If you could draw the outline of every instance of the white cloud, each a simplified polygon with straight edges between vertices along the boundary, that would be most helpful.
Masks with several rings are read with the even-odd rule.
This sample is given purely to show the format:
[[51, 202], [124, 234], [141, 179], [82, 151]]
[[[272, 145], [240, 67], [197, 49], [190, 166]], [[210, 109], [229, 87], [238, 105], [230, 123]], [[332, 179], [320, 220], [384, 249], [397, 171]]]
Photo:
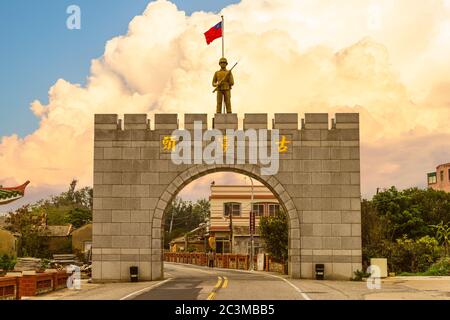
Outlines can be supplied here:
[[[231, 62], [242, 59], [235, 72], [236, 85], [233, 92], [234, 111], [241, 115], [246, 112], [319, 112], [356, 111], [361, 113], [362, 128], [363, 194], [373, 193], [377, 186], [395, 184], [407, 186], [424, 184], [426, 171], [431, 171], [438, 162], [447, 161], [444, 152], [450, 133], [449, 119], [450, 47], [448, 28], [450, 24], [450, 11], [443, 1], [377, 1], [377, 28], [373, 28], [373, 0], [348, 0], [339, 4], [325, 0], [285, 1], [244, 1], [223, 9], [226, 19], [226, 55]], [[31, 109], [40, 120], [40, 128], [23, 139], [16, 136], [3, 137], [0, 144], [0, 182], [11, 184], [30, 179], [34, 186], [64, 186], [75, 176], [83, 185], [92, 183], [92, 139], [93, 113], [99, 113], [214, 112], [214, 97], [211, 93], [211, 79], [220, 55], [220, 40], [207, 47], [202, 34], [219, 19], [216, 14], [200, 12], [187, 16], [169, 2], [161, 0], [150, 4], [142, 15], [132, 19], [127, 34], [108, 41], [103, 58], [93, 61], [88, 84], [84, 87], [59, 79], [49, 91], [49, 104], [43, 105], [38, 101], [32, 102]], [[421, 155], [418, 149], [409, 154], [400, 150], [424, 145], [427, 156]]]

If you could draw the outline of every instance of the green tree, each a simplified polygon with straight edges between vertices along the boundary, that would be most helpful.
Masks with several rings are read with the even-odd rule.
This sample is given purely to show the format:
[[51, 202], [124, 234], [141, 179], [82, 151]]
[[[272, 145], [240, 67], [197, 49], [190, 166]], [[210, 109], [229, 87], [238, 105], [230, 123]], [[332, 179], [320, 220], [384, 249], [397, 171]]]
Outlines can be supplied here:
[[82, 227], [82, 226], [91, 222], [92, 222], [92, 211], [85, 209], [79, 208], [75, 208], [71, 210], [70, 210], [67, 216], [66, 221], [67, 223], [72, 224], [72, 225], [75, 229], [78, 228]]
[[436, 191], [431, 189], [423, 190], [416, 188], [410, 188], [399, 192], [395, 187], [391, 188], [374, 196], [372, 202], [377, 211], [380, 216], [385, 218], [386, 226], [386, 237], [391, 241], [400, 238], [404, 235], [408, 235], [410, 238], [417, 239], [426, 235], [434, 236], [434, 231], [431, 225], [435, 225], [441, 222], [448, 223], [450, 218], [450, 194], [442, 191]]
[[192, 212], [193, 210], [193, 215], [202, 222], [206, 220], [206, 218], [210, 218], [210, 203], [207, 199], [202, 199], [193, 204]]
[[[61, 225], [69, 223], [73, 223], [76, 228], [88, 223], [92, 220], [93, 188], [85, 187], [76, 191], [77, 180], [73, 180], [70, 184], [68, 191], [62, 193], [49, 199], [41, 200], [32, 206], [32, 210], [39, 215], [45, 216], [46, 225]], [[74, 210], [78, 210], [75, 213]]]
[[85, 187], [81, 189], [77, 190], [76, 189], [77, 184], [77, 180], [72, 180], [72, 182], [70, 183], [68, 191], [64, 192], [57, 196], [52, 197], [48, 202], [49, 203], [56, 206], [69, 206], [73, 207], [84, 208], [92, 211], [93, 201], [93, 189], [90, 187]]
[[380, 255], [380, 252], [387, 234], [387, 229], [386, 218], [379, 215], [373, 202], [364, 199], [361, 204], [361, 222], [362, 244], [362, 248], [363, 260], [365, 263], [365, 265], [369, 265], [369, 259]]
[[164, 216], [164, 228], [165, 232], [164, 243], [165, 249], [169, 248], [169, 243], [174, 239], [183, 235], [199, 226], [199, 224], [205, 222], [205, 219], [210, 216], [210, 204], [208, 200], [202, 199], [194, 203], [190, 201], [184, 201], [180, 198], [177, 197], [168, 207]]
[[44, 257], [48, 257], [47, 240], [45, 237], [45, 223], [42, 216], [35, 211], [31, 210], [29, 206], [23, 206], [14, 212], [10, 212], [6, 220], [8, 230], [21, 234], [19, 255], [23, 256]]
[[371, 257], [387, 257], [390, 270], [397, 272], [423, 272], [433, 263], [437, 261], [444, 251], [448, 254], [448, 227], [450, 216], [450, 193], [430, 189], [424, 190], [416, 188], [411, 188], [400, 191], [392, 187], [375, 195], [372, 200], [363, 200], [361, 206], [363, 259], [366, 263]]
[[273, 215], [266, 217], [261, 217], [260, 222], [260, 236], [264, 239], [265, 245], [269, 253], [276, 259], [283, 262], [286, 262], [288, 257], [288, 219], [287, 214], [282, 210], [280, 210]]

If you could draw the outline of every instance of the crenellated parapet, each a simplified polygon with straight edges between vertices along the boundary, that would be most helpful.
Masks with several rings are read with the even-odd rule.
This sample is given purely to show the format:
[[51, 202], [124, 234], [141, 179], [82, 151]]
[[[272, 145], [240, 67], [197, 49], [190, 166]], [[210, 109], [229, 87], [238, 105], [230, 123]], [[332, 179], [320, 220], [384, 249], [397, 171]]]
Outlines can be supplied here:
[[[277, 129], [284, 133], [298, 135], [300, 140], [311, 141], [335, 141], [350, 140], [359, 141], [359, 113], [337, 113], [330, 121], [328, 113], [307, 113], [299, 120], [299, 113], [275, 113], [270, 122], [267, 113], [249, 113], [244, 115], [243, 126], [239, 126], [238, 114], [215, 114], [212, 120], [212, 126], [208, 128], [208, 114], [185, 114], [183, 128], [187, 130], [193, 130], [195, 121], [202, 121], [202, 130], [215, 129], [222, 130], [231, 129], [235, 130], [262, 129]], [[139, 137], [148, 138], [146, 131], [153, 132], [159, 131], [165, 133], [181, 128], [179, 119], [177, 114], [155, 114], [153, 127], [147, 114], [124, 114], [123, 121], [115, 114], [96, 114], [95, 119], [96, 140], [133, 140]], [[142, 131], [140, 135], [122, 134], [116, 134], [112, 131]]]

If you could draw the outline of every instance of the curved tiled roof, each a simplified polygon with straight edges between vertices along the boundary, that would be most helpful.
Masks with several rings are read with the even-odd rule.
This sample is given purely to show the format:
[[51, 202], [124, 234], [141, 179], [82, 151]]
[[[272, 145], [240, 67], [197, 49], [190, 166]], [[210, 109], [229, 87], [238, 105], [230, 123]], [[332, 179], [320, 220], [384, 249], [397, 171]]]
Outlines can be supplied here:
[[46, 236], [59, 237], [63, 237], [67, 236], [71, 233], [72, 229], [72, 225], [70, 224], [66, 225], [53, 225], [47, 226], [46, 230], [47, 232]]
[[26, 186], [30, 183], [28, 180], [27, 182], [20, 186], [12, 188], [5, 188], [0, 186], [0, 205], [9, 203], [18, 199], [22, 198], [24, 195]]
[[13, 201], [23, 197], [23, 193], [22, 193], [18, 191], [4, 190], [0, 189], [0, 204], [5, 204]]

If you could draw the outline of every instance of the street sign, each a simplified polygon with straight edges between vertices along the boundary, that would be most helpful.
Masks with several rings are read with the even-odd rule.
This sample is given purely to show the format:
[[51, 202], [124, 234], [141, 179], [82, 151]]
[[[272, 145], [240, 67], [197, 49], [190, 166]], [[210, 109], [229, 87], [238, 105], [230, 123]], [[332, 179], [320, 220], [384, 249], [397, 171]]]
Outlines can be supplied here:
[[251, 211], [250, 214], [250, 233], [253, 234], [255, 233], [255, 212]]

